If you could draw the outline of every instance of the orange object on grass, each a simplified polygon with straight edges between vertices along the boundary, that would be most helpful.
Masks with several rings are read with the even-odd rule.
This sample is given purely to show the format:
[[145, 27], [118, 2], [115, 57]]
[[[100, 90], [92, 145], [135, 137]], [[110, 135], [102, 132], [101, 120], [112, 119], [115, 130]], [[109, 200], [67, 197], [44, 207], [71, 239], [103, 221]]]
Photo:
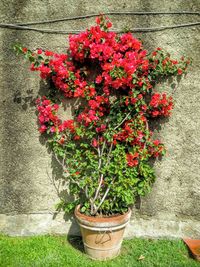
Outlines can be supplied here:
[[200, 239], [183, 239], [183, 240], [188, 247], [192, 253], [195, 259], [198, 259], [196, 260], [200, 261]]

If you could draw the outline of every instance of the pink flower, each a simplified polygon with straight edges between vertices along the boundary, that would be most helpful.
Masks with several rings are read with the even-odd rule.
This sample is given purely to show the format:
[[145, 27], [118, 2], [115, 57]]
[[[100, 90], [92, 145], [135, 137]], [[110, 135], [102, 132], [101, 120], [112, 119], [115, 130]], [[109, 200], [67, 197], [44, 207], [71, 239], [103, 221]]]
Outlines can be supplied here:
[[50, 129], [51, 134], [52, 133], [55, 133], [56, 131], [56, 129], [53, 125]]

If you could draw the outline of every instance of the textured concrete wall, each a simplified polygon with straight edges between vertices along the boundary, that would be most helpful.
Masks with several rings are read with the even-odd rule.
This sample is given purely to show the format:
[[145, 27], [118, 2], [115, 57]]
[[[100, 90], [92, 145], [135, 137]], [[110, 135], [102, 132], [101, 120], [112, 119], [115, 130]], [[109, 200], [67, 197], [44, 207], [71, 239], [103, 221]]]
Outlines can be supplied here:
[[[51, 177], [59, 177], [59, 170], [53, 171], [55, 164], [42, 141], [39, 137], [33, 101], [38, 94], [45, 86], [40, 80], [36, 73], [31, 73], [27, 70], [28, 64], [21, 58], [15, 56], [11, 49], [13, 43], [20, 42], [34, 50], [40, 47], [57, 51], [64, 51], [67, 44], [67, 36], [63, 35], [37, 33], [32, 31], [25, 31], [0, 29], [0, 115], [0, 142], [0, 231], [14, 235], [27, 235], [45, 233], [78, 233], [78, 229], [72, 218], [63, 219], [63, 215], [54, 216], [54, 205], [58, 198], [57, 190], [58, 182]], [[175, 58], [184, 54], [193, 58], [193, 64], [187, 76], [178, 83], [175, 91], [166, 85], [166, 90], [174, 96], [176, 103], [172, 117], [160, 127], [157, 133], [168, 147], [168, 155], [160, 162], [156, 162], [157, 180], [151, 194], [140, 201], [134, 210], [131, 222], [127, 230], [127, 236], [176, 237], [189, 236], [198, 238], [200, 234], [200, 139], [199, 131], [200, 127], [200, 77], [199, 72], [200, 60], [200, 27], [192, 27], [149, 33], [136, 33], [137, 37], [142, 39], [147, 49], [153, 49], [159, 46], [168, 50]], [[27, 0], [1, 0], [0, 5], [0, 21], [11, 23], [50, 19], [96, 12], [117, 11], [200, 11], [200, 4], [198, 0], [184, 1], [161, 1], [117, 0], [113, 1], [65, 0]], [[178, 23], [185, 23], [199, 20], [197, 16], [174, 16], [124, 16], [118, 17], [112, 16], [113, 23], [115, 28], [149, 26], [166, 25]], [[37, 27], [56, 29], [83, 29], [93, 23], [94, 19], [89, 19], [43, 25]]]

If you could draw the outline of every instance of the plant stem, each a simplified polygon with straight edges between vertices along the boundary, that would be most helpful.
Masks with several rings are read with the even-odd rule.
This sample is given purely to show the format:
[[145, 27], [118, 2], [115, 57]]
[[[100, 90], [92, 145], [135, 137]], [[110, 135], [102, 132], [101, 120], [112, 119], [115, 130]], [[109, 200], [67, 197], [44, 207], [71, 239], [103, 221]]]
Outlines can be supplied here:
[[100, 191], [103, 180], [103, 174], [101, 174], [99, 184], [95, 194], [95, 196], [93, 200], [93, 202], [95, 202], [99, 194], [99, 190]]
[[[93, 209], [94, 205], [94, 203], [98, 197], [100, 192], [101, 186], [103, 182], [103, 174], [101, 174], [99, 184], [95, 194], [95, 196], [92, 202], [92, 206], [91, 213], [93, 215], [95, 215], [104, 201], [110, 190], [110, 186], [107, 188], [97, 208]], [[100, 151], [99, 146], [97, 150], [98, 152], [99, 158], [99, 162], [98, 171], [101, 167], [102, 161], [102, 156], [104, 151], [104, 147], [105, 147], [106, 142], [105, 140], [102, 147], [102, 151]], [[113, 147], [113, 143], [112, 141], [107, 155], [106, 165], [104, 166], [108, 166], [110, 162], [110, 157]], [[125, 117], [114, 129], [115, 130], [120, 127], [129, 116], [131, 113], [130, 111]]]
[[95, 210], [94, 209], [93, 215], [95, 215], [103, 203], [108, 194], [115, 179], [113, 179], [109, 186], [107, 188], [99, 204]]
[[[146, 130], [149, 132], [149, 127], [147, 119], [146, 122]], [[146, 138], [144, 145], [144, 150], [146, 147], [147, 139]], [[149, 133], [148, 135], [149, 138]]]
[[128, 118], [131, 113], [130, 111], [126, 116], [114, 129], [115, 130], [120, 127], [123, 123], [124, 122], [125, 122], [127, 118]]
[[[100, 177], [100, 179], [97, 190], [96, 191], [94, 198], [92, 201], [92, 205], [94, 205], [95, 202], [98, 197], [101, 187], [103, 180], [103, 174], [101, 174]], [[106, 141], [103, 142], [102, 150], [100, 151], [99, 145], [98, 147], [99, 163], [98, 170], [100, 170], [102, 162], [102, 156], [104, 152]]]

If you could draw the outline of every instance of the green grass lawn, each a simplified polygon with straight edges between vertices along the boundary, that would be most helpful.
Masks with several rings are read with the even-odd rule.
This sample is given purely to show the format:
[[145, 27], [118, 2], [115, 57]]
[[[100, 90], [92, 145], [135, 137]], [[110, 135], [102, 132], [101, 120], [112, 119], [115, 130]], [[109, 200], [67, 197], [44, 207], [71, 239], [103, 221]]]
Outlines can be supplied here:
[[79, 237], [69, 237], [68, 239], [64, 236], [46, 236], [24, 237], [8, 237], [0, 234], [0, 267], [47, 267], [97, 267], [133, 267], [138, 266], [147, 267], [200, 267], [200, 264], [190, 257], [187, 249], [182, 241], [154, 240], [140, 239], [124, 240], [122, 248], [121, 255], [114, 259], [105, 262], [101, 262], [90, 260], [83, 252], [83, 248], [81, 240]]

